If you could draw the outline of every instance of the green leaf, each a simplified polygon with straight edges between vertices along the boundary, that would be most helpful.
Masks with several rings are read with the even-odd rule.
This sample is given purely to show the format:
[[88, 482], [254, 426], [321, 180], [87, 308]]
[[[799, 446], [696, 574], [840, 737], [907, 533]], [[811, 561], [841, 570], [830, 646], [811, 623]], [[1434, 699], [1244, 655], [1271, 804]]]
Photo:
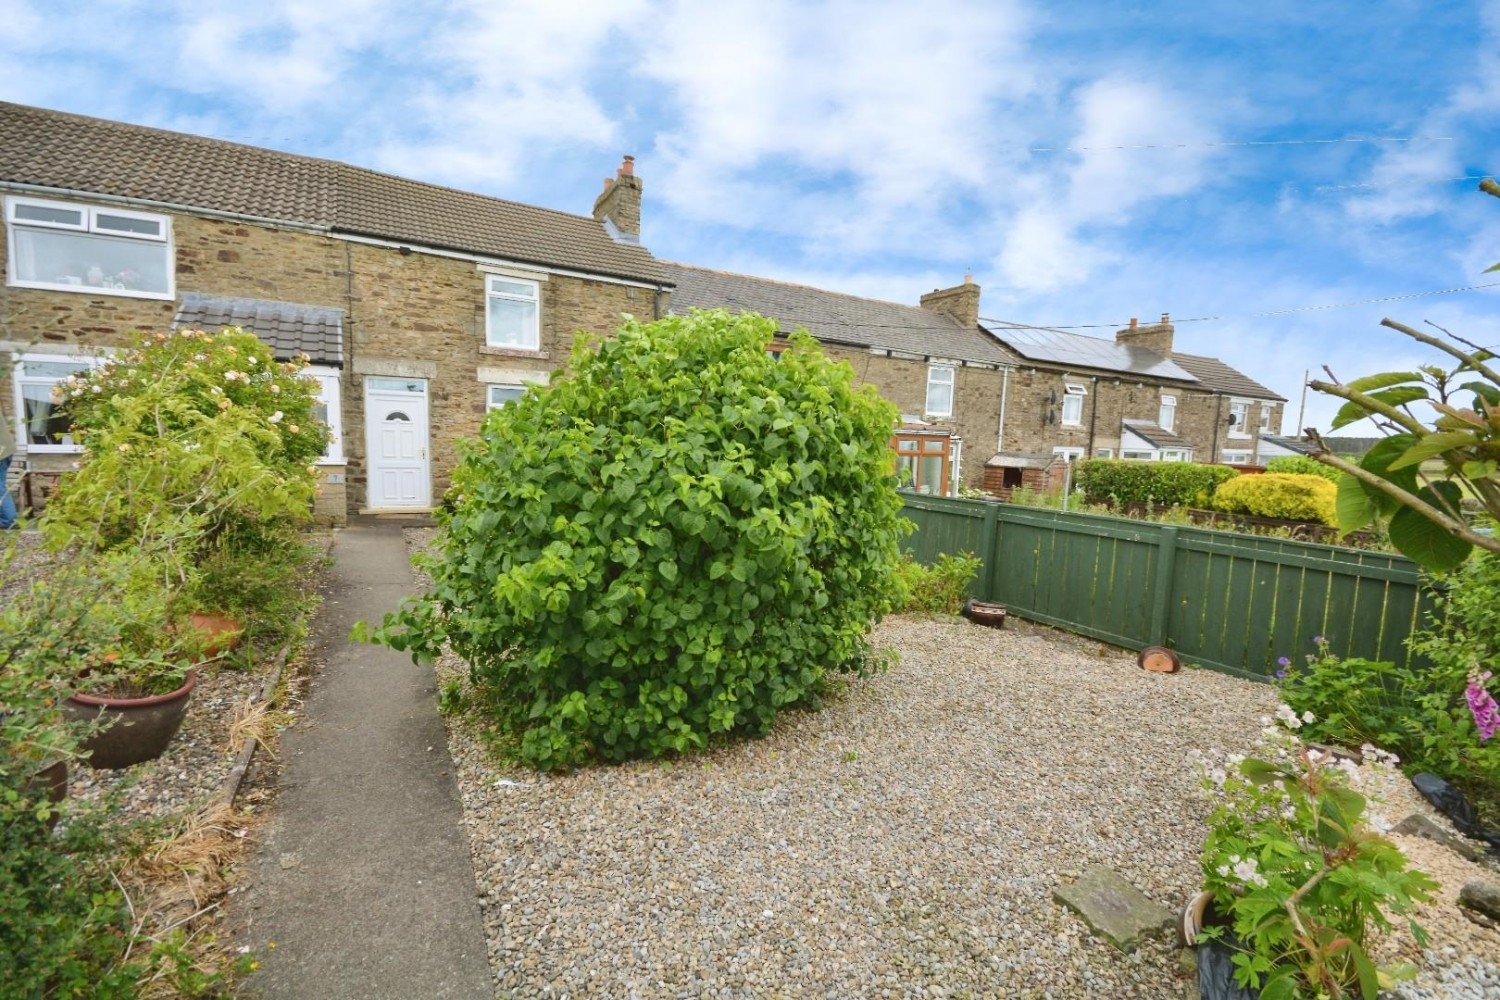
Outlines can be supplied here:
[[1347, 383], [1347, 388], [1366, 393], [1391, 386], [1412, 382], [1420, 382], [1423, 377], [1417, 372], [1389, 372], [1367, 376], [1353, 380]]
[[[1393, 470], [1389, 466], [1417, 442], [1416, 435], [1405, 433], [1388, 436], [1376, 443], [1359, 463], [1361, 468], [1380, 476], [1409, 493], [1417, 491], [1417, 470], [1413, 468]], [[1400, 507], [1400, 502], [1383, 492], [1371, 487], [1365, 487], [1381, 514], [1391, 514]]]
[[1486, 405], [1491, 406], [1500, 405], [1500, 388], [1486, 382], [1465, 382], [1458, 388], [1473, 392], [1483, 400]]
[[1336, 517], [1339, 529], [1345, 533], [1366, 528], [1377, 516], [1378, 508], [1367, 487], [1352, 475], [1345, 474], [1338, 483], [1335, 504]]
[[[1405, 555], [1425, 568], [1434, 571], [1446, 571], [1461, 565], [1470, 554], [1472, 547], [1470, 543], [1454, 536], [1446, 529], [1412, 508], [1402, 507], [1391, 519], [1389, 531], [1391, 542]], [[1462, 493], [1454, 483], [1440, 482], [1417, 491], [1417, 497], [1442, 509], [1438, 493], [1456, 507]]]
[[1449, 431], [1451, 432], [1427, 434], [1423, 436], [1388, 467], [1392, 471], [1420, 464], [1427, 459], [1453, 449], [1471, 446], [1476, 443], [1476, 434], [1464, 431]]
[[[1382, 391], [1365, 393], [1368, 397], [1394, 407], [1418, 400], [1429, 398], [1429, 390], [1424, 386], [1403, 386]], [[1377, 412], [1351, 399], [1340, 409], [1331, 426], [1335, 430]]]

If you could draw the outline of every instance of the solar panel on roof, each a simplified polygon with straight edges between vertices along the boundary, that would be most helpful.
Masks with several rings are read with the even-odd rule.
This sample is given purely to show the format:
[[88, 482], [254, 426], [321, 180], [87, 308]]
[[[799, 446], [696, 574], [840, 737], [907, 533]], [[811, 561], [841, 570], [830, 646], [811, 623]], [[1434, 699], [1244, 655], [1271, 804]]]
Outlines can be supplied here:
[[983, 320], [981, 325], [1028, 359], [1039, 361], [1186, 381], [1198, 381], [1194, 376], [1170, 360], [1143, 348], [1057, 330], [1009, 326], [999, 322]]

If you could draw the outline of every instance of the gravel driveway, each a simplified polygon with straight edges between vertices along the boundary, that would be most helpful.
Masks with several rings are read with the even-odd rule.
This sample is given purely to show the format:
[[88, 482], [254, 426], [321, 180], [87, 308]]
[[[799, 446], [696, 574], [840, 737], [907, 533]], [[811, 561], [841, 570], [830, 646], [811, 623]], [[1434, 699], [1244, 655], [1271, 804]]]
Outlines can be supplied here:
[[1273, 689], [1200, 670], [1164, 676], [1143, 671], [1124, 653], [1025, 627], [990, 630], [956, 619], [892, 619], [878, 628], [875, 641], [898, 649], [901, 662], [884, 675], [854, 682], [820, 712], [790, 712], [769, 738], [678, 761], [601, 768], [559, 777], [496, 770], [460, 726], [451, 727], [495, 968], [502, 997], [1180, 997], [1187, 982], [1170, 941], [1151, 943], [1123, 957], [1051, 900], [1053, 889], [1093, 863], [1110, 865], [1167, 908], [1177, 910], [1198, 887], [1197, 857], [1207, 809], [1184, 755], [1192, 748], [1246, 749], [1275, 703]]

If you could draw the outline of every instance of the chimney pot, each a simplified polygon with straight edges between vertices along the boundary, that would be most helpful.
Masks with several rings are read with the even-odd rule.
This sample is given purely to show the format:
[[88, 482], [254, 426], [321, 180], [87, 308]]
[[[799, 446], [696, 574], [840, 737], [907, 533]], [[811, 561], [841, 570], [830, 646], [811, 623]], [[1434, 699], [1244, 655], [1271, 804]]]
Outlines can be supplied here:
[[1161, 324], [1166, 325], [1170, 323], [1170, 317], [1168, 313], [1165, 312], [1161, 314]]
[[1139, 323], [1136, 317], [1132, 317], [1129, 322], [1129, 326], [1131, 329], [1135, 329]]
[[972, 270], [966, 270], [963, 283], [966, 285], [972, 285], [974, 282], [974, 278]]
[[624, 155], [621, 166], [618, 172], [620, 176], [628, 176], [633, 175], [634, 163], [635, 156], [631, 155]]

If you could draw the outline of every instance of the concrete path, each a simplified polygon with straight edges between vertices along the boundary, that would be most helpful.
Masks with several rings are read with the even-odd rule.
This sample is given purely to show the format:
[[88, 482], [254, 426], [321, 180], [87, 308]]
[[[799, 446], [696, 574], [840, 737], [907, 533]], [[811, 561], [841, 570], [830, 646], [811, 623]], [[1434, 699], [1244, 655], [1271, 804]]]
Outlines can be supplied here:
[[436, 701], [434, 674], [385, 648], [348, 643], [349, 628], [359, 618], [375, 623], [415, 588], [399, 523], [364, 518], [337, 534], [332, 552], [335, 564], [315, 632], [321, 668], [314, 678], [303, 721], [283, 735], [279, 798], [232, 913], [238, 943], [250, 945], [262, 965], [248, 982], [248, 994], [271, 1000], [363, 1000], [371, 998], [491, 1000], [496, 994], [486, 957], [485, 937], [462, 814]]

